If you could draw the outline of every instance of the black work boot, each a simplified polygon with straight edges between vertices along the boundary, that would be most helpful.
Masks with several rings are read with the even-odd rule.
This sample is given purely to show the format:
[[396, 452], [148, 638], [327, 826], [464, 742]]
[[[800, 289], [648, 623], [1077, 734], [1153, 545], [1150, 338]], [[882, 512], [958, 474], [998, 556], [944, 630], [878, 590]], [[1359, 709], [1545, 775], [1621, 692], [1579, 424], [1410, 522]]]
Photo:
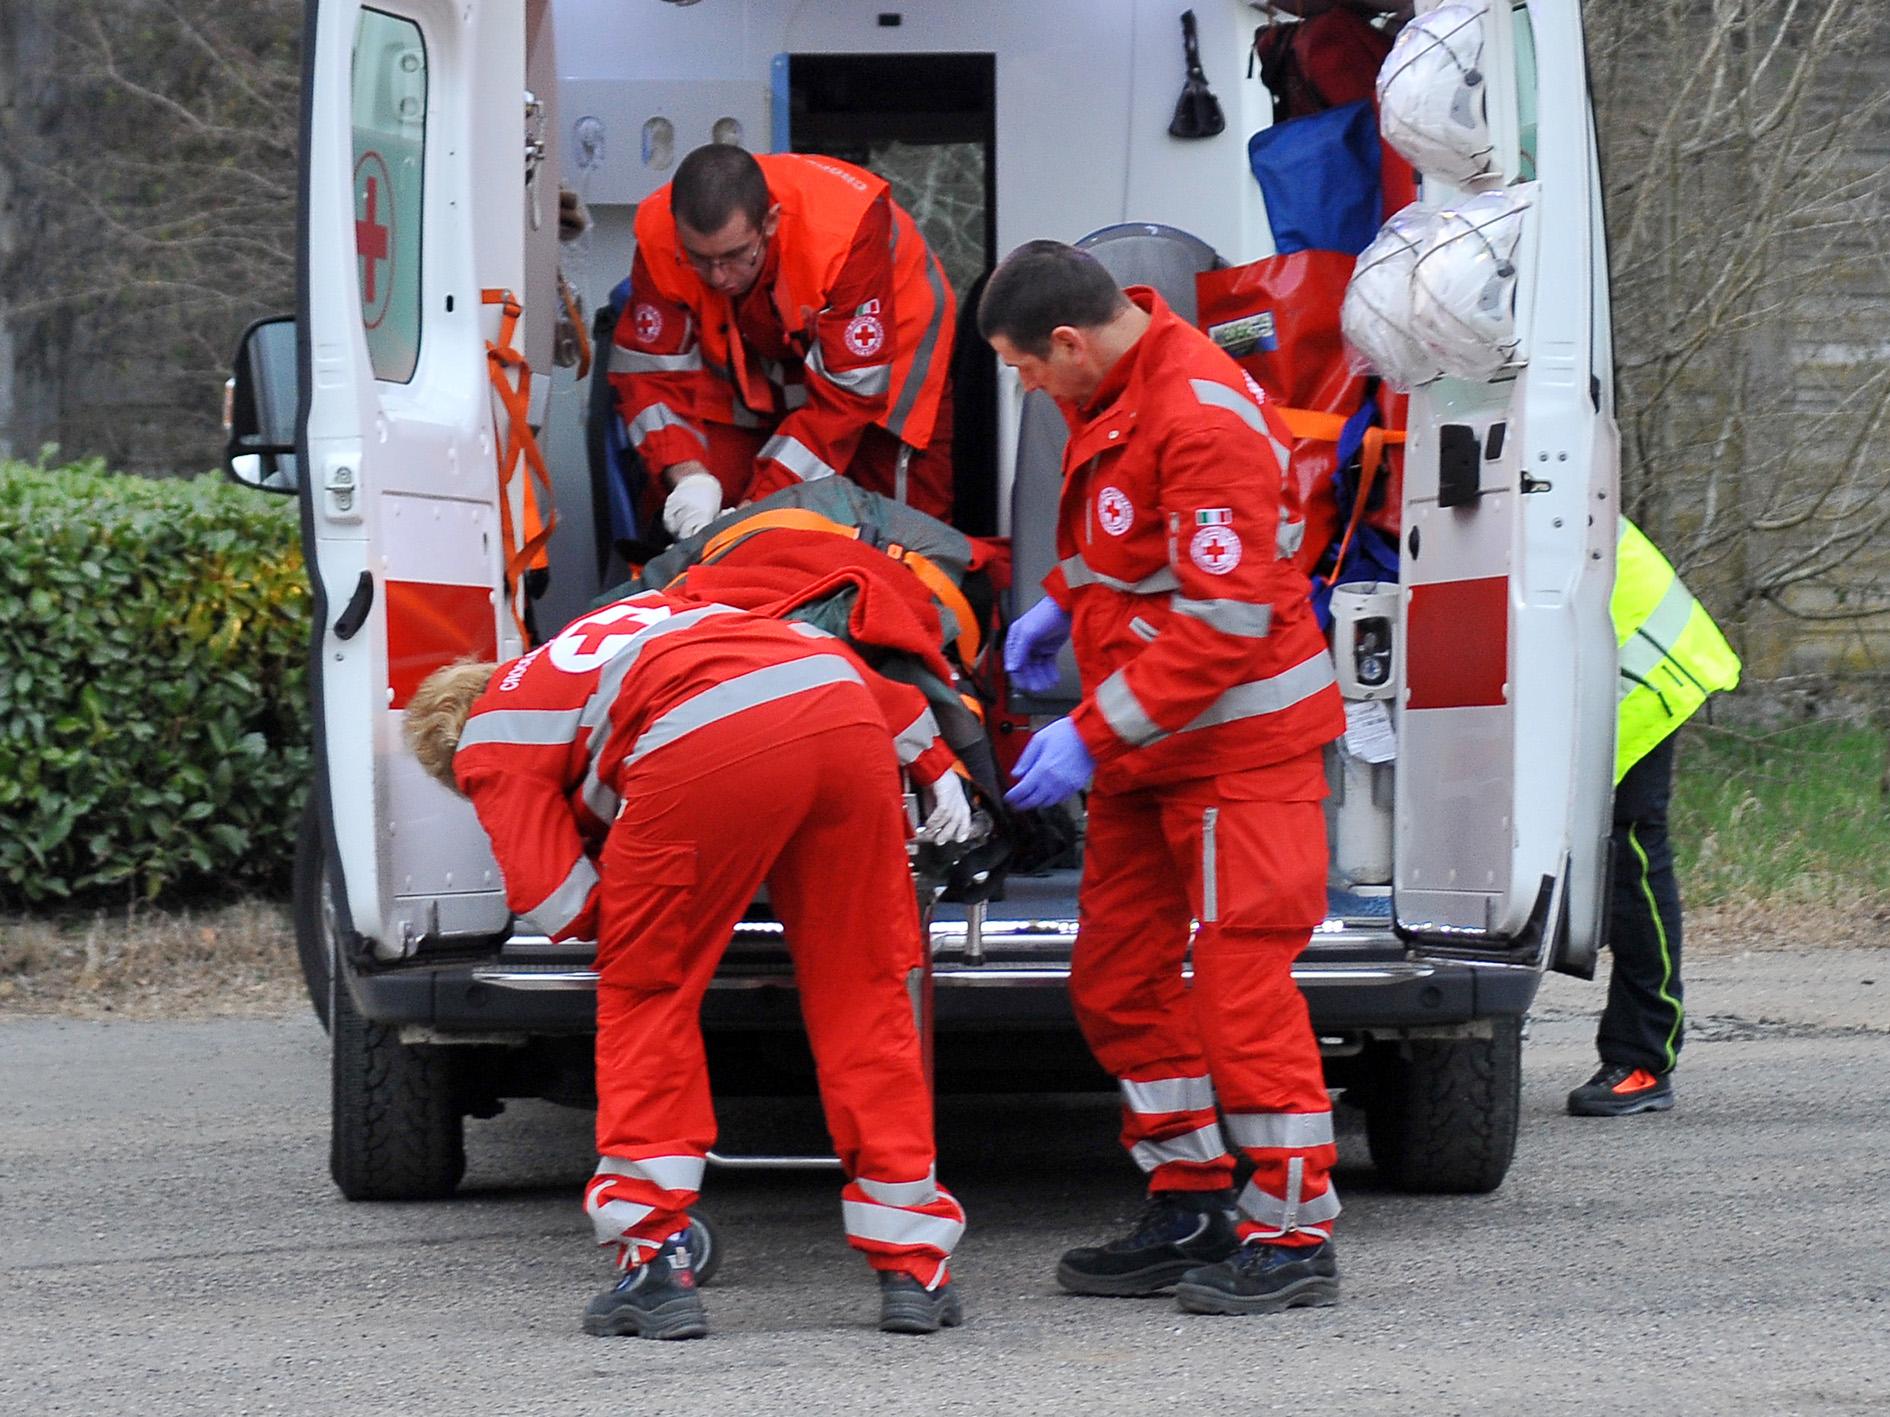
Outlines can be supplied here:
[[1239, 1246], [1233, 1223], [1231, 1191], [1163, 1191], [1149, 1196], [1131, 1231], [1100, 1246], [1072, 1248], [1061, 1257], [1056, 1276], [1061, 1287], [1076, 1294], [1117, 1297], [1141, 1296], [1161, 1292], [1193, 1268], [1227, 1258]]
[[879, 1328], [882, 1332], [908, 1334], [927, 1334], [936, 1332], [942, 1327], [956, 1327], [963, 1321], [962, 1305], [949, 1280], [929, 1292], [916, 1278], [902, 1272], [880, 1271], [879, 1278], [881, 1307]]
[[585, 1309], [583, 1331], [594, 1336], [635, 1336], [666, 1340], [694, 1339], [707, 1335], [708, 1324], [684, 1232], [668, 1238], [647, 1262], [627, 1270], [615, 1286], [591, 1300]]
[[1279, 1245], [1256, 1240], [1245, 1242], [1234, 1256], [1220, 1263], [1193, 1269], [1183, 1276], [1175, 1289], [1178, 1306], [1189, 1313], [1243, 1315], [1279, 1312], [1292, 1307], [1324, 1307], [1339, 1301], [1339, 1279], [1335, 1247], [1329, 1240], [1312, 1247]]
[[1657, 1074], [1647, 1069], [1623, 1064], [1603, 1064], [1590, 1080], [1569, 1093], [1566, 1110], [1572, 1115], [1612, 1117], [1673, 1109], [1676, 1098], [1670, 1074]]

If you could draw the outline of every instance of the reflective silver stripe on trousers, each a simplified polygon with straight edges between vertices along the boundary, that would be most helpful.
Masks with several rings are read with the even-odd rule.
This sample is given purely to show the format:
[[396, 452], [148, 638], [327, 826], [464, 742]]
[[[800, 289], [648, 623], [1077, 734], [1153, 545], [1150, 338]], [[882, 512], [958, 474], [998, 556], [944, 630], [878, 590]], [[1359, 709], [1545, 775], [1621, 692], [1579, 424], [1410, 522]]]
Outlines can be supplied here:
[[891, 1245], [923, 1245], [949, 1256], [964, 1231], [964, 1223], [959, 1220], [864, 1202], [843, 1201], [843, 1218], [845, 1230], [850, 1237]]
[[587, 856], [580, 855], [563, 882], [543, 900], [524, 913], [526, 920], [547, 936], [555, 935], [569, 926], [580, 913], [590, 893], [598, 881], [597, 872]]
[[811, 481], [838, 475], [837, 470], [822, 460], [796, 438], [778, 433], [765, 443], [757, 456], [758, 461], [776, 461], [802, 481]]
[[626, 424], [627, 433], [633, 445], [640, 448], [650, 435], [662, 429], [675, 428], [687, 432], [707, 448], [706, 436], [665, 404], [657, 403], [645, 408]]
[[599, 1157], [593, 1174], [645, 1181], [667, 1191], [696, 1191], [700, 1189], [706, 1166], [705, 1157], [690, 1155], [667, 1155], [634, 1159], [606, 1156]]
[[910, 446], [902, 443], [899, 447], [896, 459], [894, 478], [894, 499], [901, 504], [908, 504], [909, 467], [913, 451]]
[[1130, 1149], [1132, 1157], [1144, 1172], [1152, 1172], [1162, 1165], [1179, 1162], [1210, 1163], [1227, 1156], [1218, 1122], [1214, 1122], [1190, 1132], [1161, 1140], [1144, 1140]]
[[886, 1182], [857, 1177], [854, 1183], [872, 1200], [880, 1205], [896, 1207], [921, 1206], [931, 1203], [939, 1198], [934, 1167], [923, 1178], [908, 1182]]
[[1142, 1115], [1157, 1115], [1210, 1109], [1216, 1104], [1211, 1079], [1203, 1075], [1196, 1075], [1138, 1081], [1118, 1079], [1124, 1105], [1130, 1112]]
[[939, 735], [939, 726], [930, 708], [924, 708], [915, 719], [895, 736], [894, 744], [899, 761], [903, 764], [909, 764], [925, 751]]
[[925, 381], [939, 337], [947, 297], [943, 277], [936, 258], [926, 247], [924, 268], [932, 299], [932, 307], [928, 322], [915, 351], [912, 363], [885, 426], [896, 438], [901, 436]]
[[805, 361], [806, 368], [826, 381], [859, 397], [880, 397], [885, 395], [890, 387], [892, 364], [885, 363], [838, 371], [830, 370], [826, 364], [821, 343], [816, 340]]
[[1245, 1217], [1278, 1233], [1285, 1233], [1295, 1228], [1322, 1225], [1336, 1218], [1343, 1211], [1334, 1186], [1321, 1195], [1305, 1200], [1298, 1200], [1301, 1160], [1295, 1157], [1289, 1165], [1289, 1186], [1296, 1199], [1290, 1203], [1265, 1191], [1251, 1179], [1239, 1195], [1238, 1208]]
[[[1300, 664], [1267, 678], [1240, 683], [1225, 691], [1212, 705], [1178, 731], [1185, 733], [1281, 711], [1337, 682], [1330, 655], [1322, 650]], [[1126, 669], [1116, 670], [1098, 687], [1094, 699], [1098, 710], [1118, 737], [1133, 746], [1145, 746], [1170, 736], [1147, 714], [1127, 683]]]
[[1228, 1135], [1235, 1145], [1245, 1148], [1302, 1149], [1334, 1145], [1332, 1114], [1328, 1111], [1316, 1113], [1229, 1113], [1224, 1117]]
[[[654, 1211], [653, 1207], [618, 1199], [611, 1199], [600, 1204], [586, 1203], [598, 1243], [606, 1245], [624, 1242], [630, 1229], [646, 1220]], [[653, 1248], [657, 1242], [645, 1240], [630, 1242]]]
[[1151, 594], [1178, 590], [1181, 584], [1177, 574], [1171, 567], [1165, 567], [1137, 581], [1129, 582], [1092, 570], [1079, 554], [1065, 559], [1059, 565], [1069, 589], [1095, 584], [1132, 594]]
[[582, 721], [582, 709], [513, 709], [484, 711], [469, 718], [456, 749], [491, 743], [524, 746], [547, 746], [568, 745], [574, 741]]
[[620, 345], [613, 345], [608, 367], [609, 373], [640, 374], [675, 373], [700, 371], [704, 367], [700, 349], [694, 349], [686, 353], [661, 355], [628, 349]]
[[1218, 884], [1217, 829], [1219, 808], [1207, 808], [1203, 815], [1202, 858], [1202, 924], [1218, 922]]
[[629, 765], [703, 727], [732, 715], [809, 690], [839, 682], [863, 683], [850, 662], [831, 654], [821, 654], [765, 667], [730, 679], [690, 698], [668, 711], [641, 735], [625, 761]]
[[1177, 594], [1170, 598], [1170, 610], [1199, 620], [1221, 633], [1246, 638], [1266, 638], [1269, 634], [1273, 610], [1270, 605], [1227, 599], [1196, 599]]
[[1254, 431], [1267, 439], [1279, 465], [1280, 472], [1284, 475], [1288, 468], [1290, 460], [1290, 450], [1274, 437], [1256, 403], [1243, 393], [1209, 380], [1190, 379], [1190, 385], [1200, 403], [1234, 413]]

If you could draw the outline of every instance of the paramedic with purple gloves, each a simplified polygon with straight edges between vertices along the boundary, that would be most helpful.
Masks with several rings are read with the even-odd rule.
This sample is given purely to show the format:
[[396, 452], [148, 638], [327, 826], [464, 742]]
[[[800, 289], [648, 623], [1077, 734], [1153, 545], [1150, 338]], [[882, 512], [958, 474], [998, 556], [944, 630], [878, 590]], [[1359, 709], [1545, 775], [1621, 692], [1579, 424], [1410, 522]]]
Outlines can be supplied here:
[[[1009, 802], [1024, 809], [1064, 799], [1093, 782], [1070, 990], [1088, 1046], [1121, 1086], [1122, 1141], [1148, 1178], [1145, 1210], [1126, 1235], [1062, 1255], [1057, 1281], [1079, 1295], [1131, 1296], [1173, 1290], [1188, 1312], [1249, 1315], [1336, 1302], [1340, 1285], [1331, 1234], [1340, 1206], [1329, 1175], [1336, 1153], [1321, 1058], [1290, 966], [1326, 913], [1323, 746], [1344, 727], [1332, 664], [1292, 557], [1304, 528], [1296, 484], [1288, 475], [1290, 435], [1235, 361], [1143, 287], [1125, 290], [1088, 254], [1043, 240], [1014, 251], [992, 274], [979, 308], [979, 330], [1027, 389], [1049, 392], [1070, 424], [1056, 532], [1059, 564], [1044, 581], [1048, 597], [1016, 620], [1006, 644], [1005, 665], [1021, 687], [1038, 693], [1055, 683], [1057, 648], [1073, 640], [1083, 693], [1076, 710], [1037, 732], [1019, 761]], [[1232, 1190], [1237, 1152], [1253, 1172], [1237, 1199]], [[1182, 976], [1194, 920], [1192, 989]]]

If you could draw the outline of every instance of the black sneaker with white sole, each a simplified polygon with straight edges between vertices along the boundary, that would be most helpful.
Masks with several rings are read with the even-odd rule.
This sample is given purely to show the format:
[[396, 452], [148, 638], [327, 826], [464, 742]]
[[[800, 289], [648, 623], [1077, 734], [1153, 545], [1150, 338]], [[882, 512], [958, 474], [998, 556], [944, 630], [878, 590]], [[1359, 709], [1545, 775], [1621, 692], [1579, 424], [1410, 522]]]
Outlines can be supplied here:
[[1273, 1313], [1296, 1307], [1324, 1307], [1339, 1301], [1339, 1279], [1335, 1246], [1329, 1241], [1310, 1247], [1248, 1241], [1228, 1260], [1188, 1271], [1176, 1286], [1177, 1305], [1184, 1311], [1203, 1314], [1238, 1315]]
[[878, 1327], [882, 1332], [908, 1334], [928, 1334], [959, 1325], [963, 1319], [962, 1305], [949, 1280], [934, 1290], [927, 1290], [916, 1278], [901, 1272], [882, 1271], [879, 1275], [881, 1309]]
[[667, 1239], [648, 1261], [625, 1272], [616, 1285], [588, 1302], [583, 1322], [584, 1332], [596, 1336], [635, 1336], [664, 1340], [696, 1339], [708, 1334], [708, 1324], [684, 1231]]
[[1063, 1255], [1057, 1269], [1058, 1284], [1074, 1294], [1112, 1297], [1134, 1297], [1162, 1292], [1191, 1270], [1229, 1257], [1239, 1246], [1234, 1227], [1232, 1192], [1222, 1191], [1164, 1191], [1150, 1195], [1130, 1232], [1098, 1246], [1073, 1248]]

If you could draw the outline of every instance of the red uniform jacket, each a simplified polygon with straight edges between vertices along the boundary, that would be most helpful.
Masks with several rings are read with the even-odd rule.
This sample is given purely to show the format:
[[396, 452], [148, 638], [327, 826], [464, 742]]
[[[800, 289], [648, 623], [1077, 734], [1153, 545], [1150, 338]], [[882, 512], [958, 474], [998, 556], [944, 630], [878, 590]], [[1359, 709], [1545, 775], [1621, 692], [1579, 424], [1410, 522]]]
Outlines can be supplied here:
[[1113, 366], [1087, 408], [1063, 407], [1071, 427], [1059, 510], [1057, 566], [1045, 588], [1073, 617], [1072, 637], [1085, 694], [1072, 719], [1097, 763], [1097, 787], [1117, 792], [1269, 764], [1302, 754], [1337, 736], [1345, 722], [1329, 654], [1309, 604], [1307, 579], [1292, 562], [1303, 528], [1296, 487], [1288, 475], [1290, 435], [1240, 366], [1144, 287], [1132, 287], [1127, 295], [1153, 317], [1141, 340]]
[[[724, 605], [691, 603], [648, 591], [592, 612], [531, 653], [500, 666], [468, 718], [454, 758], [454, 771], [494, 846], [511, 908], [554, 939], [595, 938], [597, 875], [593, 859], [618, 811], [626, 773], [649, 758], [661, 764], [667, 782], [685, 782], [709, 766], [692, 766], [690, 733], [701, 726], [850, 683], [871, 688], [879, 715], [860, 719], [887, 726], [899, 759], [922, 784], [950, 770], [953, 759], [919, 690], [877, 676], [840, 640], [811, 627], [764, 619]], [[777, 712], [768, 723], [769, 748], [779, 751], [802, 735]]]
[[677, 236], [667, 185], [639, 205], [631, 297], [619, 320], [608, 370], [631, 441], [652, 471], [704, 456], [704, 422], [774, 430], [758, 456], [756, 482], [740, 496], [760, 497], [792, 483], [846, 473], [865, 427], [877, 425], [914, 449], [928, 446], [949, 372], [956, 306], [949, 284], [911, 217], [893, 201], [883, 178], [834, 158], [780, 154], [757, 157], [781, 215], [761, 273], [749, 291], [734, 300], [706, 285], [687, 262]]

